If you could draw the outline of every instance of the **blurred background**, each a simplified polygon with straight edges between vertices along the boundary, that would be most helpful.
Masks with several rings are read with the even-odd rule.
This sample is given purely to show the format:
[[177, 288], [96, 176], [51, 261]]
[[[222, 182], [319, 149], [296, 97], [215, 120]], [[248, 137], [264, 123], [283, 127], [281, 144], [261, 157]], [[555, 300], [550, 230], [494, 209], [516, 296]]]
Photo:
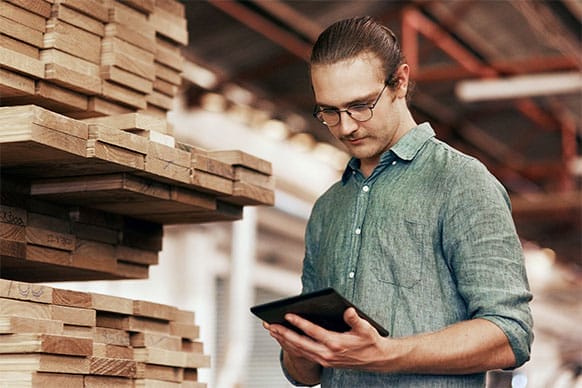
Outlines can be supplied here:
[[184, 1], [189, 34], [181, 95], [169, 117], [177, 140], [208, 149], [241, 149], [271, 162], [276, 183], [275, 207], [246, 207], [242, 221], [165, 227], [159, 266], [152, 267], [149, 280], [69, 283], [64, 287], [156, 301], [195, 311], [205, 349], [212, 358], [212, 368], [200, 371], [200, 380], [212, 387], [288, 387], [278, 364], [278, 347], [248, 310], [251, 305], [299, 293], [304, 229], [314, 199], [339, 178], [348, 157], [326, 128], [312, 118], [313, 99], [306, 66], [312, 44], [324, 27], [344, 17], [371, 15], [394, 30], [399, 37], [416, 85], [409, 105], [417, 122], [430, 121], [437, 133], [437, 137], [482, 161], [501, 180], [511, 195], [515, 222], [524, 248], [529, 278], [534, 296], [535, 339], [531, 361], [518, 370], [489, 373], [488, 387], [582, 387], [582, 200], [581, 189], [582, 49], [582, 3], [576, 0], [533, 1], [525, 0], [435, 1], [307, 1], [259, 0], [251, 1]]

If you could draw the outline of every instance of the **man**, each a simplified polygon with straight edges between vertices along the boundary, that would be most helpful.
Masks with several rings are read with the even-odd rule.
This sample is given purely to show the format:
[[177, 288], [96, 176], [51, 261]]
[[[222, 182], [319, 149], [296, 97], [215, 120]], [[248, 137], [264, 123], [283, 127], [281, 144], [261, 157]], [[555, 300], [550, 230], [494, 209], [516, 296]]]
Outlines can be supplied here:
[[520, 244], [512, 221], [508, 196], [501, 185], [480, 162], [435, 139], [433, 130], [428, 123], [417, 125], [408, 109], [406, 99], [409, 86], [409, 67], [404, 61], [395, 36], [390, 30], [367, 17], [339, 21], [322, 33], [313, 48], [310, 71], [316, 106], [315, 115], [345, 146], [352, 157], [341, 179], [319, 198], [314, 206], [306, 231], [306, 250], [302, 273], [303, 293], [332, 286], [390, 331], [390, 337], [382, 337], [352, 309], [345, 310], [344, 317], [351, 330], [344, 333], [330, 332], [290, 313], [285, 318], [306, 334], [301, 335], [280, 325], [264, 325], [281, 346], [283, 370], [290, 381], [297, 385], [320, 385], [324, 387], [474, 387], [485, 385], [485, 372], [492, 369], [517, 367], [528, 360], [532, 339], [532, 320], [528, 304], [531, 299]]

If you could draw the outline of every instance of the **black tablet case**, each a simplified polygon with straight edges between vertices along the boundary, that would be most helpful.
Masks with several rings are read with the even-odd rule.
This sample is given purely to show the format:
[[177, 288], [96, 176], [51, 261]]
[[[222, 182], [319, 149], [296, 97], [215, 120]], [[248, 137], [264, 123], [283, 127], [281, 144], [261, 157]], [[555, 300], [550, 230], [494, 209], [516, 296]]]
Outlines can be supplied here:
[[301, 333], [299, 329], [289, 323], [283, 316], [287, 313], [294, 313], [324, 328], [332, 331], [341, 332], [349, 331], [350, 327], [345, 322], [343, 318], [344, 311], [349, 307], [354, 307], [360, 317], [367, 320], [383, 336], [388, 336], [389, 332], [332, 288], [326, 288], [317, 291], [274, 301], [258, 305], [251, 307], [251, 312], [266, 322], [279, 324]]

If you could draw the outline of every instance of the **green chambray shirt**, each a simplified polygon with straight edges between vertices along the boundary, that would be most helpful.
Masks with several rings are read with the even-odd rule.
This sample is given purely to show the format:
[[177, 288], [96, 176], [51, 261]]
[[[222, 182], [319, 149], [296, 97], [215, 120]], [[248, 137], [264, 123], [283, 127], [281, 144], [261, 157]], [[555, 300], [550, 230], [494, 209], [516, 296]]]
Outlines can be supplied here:
[[[303, 293], [332, 286], [397, 337], [435, 331], [462, 320], [484, 318], [499, 326], [507, 336], [519, 365], [528, 360], [532, 341], [532, 319], [528, 303], [531, 299], [521, 246], [512, 220], [508, 195], [502, 186], [478, 160], [463, 154], [435, 138], [433, 129], [426, 122], [409, 131], [396, 145], [382, 155], [380, 163], [367, 179], [359, 171], [359, 161], [355, 158], [350, 161], [341, 181], [333, 185], [315, 204], [306, 231], [306, 250], [302, 273]], [[485, 373], [453, 376], [371, 373], [345, 369], [323, 369], [321, 387], [485, 387]]]

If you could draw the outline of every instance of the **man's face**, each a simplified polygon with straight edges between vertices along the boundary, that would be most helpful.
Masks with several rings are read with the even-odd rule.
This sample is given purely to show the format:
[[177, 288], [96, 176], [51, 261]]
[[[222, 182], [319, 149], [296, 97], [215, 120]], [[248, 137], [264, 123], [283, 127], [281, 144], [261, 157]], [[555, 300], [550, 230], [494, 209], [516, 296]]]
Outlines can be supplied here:
[[351, 117], [345, 112], [341, 113], [341, 120], [335, 125], [328, 127], [334, 136], [343, 143], [351, 155], [361, 160], [363, 164], [376, 165], [381, 154], [392, 146], [408, 128], [404, 128], [406, 125], [403, 118], [407, 111], [404, 93], [387, 88], [380, 94], [384, 85], [384, 76], [381, 71], [381, 62], [375, 55], [361, 55], [356, 58], [327, 65], [314, 65], [311, 69], [311, 75], [316, 104], [321, 108], [331, 108], [344, 109], [354, 104], [372, 104], [380, 96], [378, 101], [373, 110], [373, 116], [369, 121], [359, 122]]

